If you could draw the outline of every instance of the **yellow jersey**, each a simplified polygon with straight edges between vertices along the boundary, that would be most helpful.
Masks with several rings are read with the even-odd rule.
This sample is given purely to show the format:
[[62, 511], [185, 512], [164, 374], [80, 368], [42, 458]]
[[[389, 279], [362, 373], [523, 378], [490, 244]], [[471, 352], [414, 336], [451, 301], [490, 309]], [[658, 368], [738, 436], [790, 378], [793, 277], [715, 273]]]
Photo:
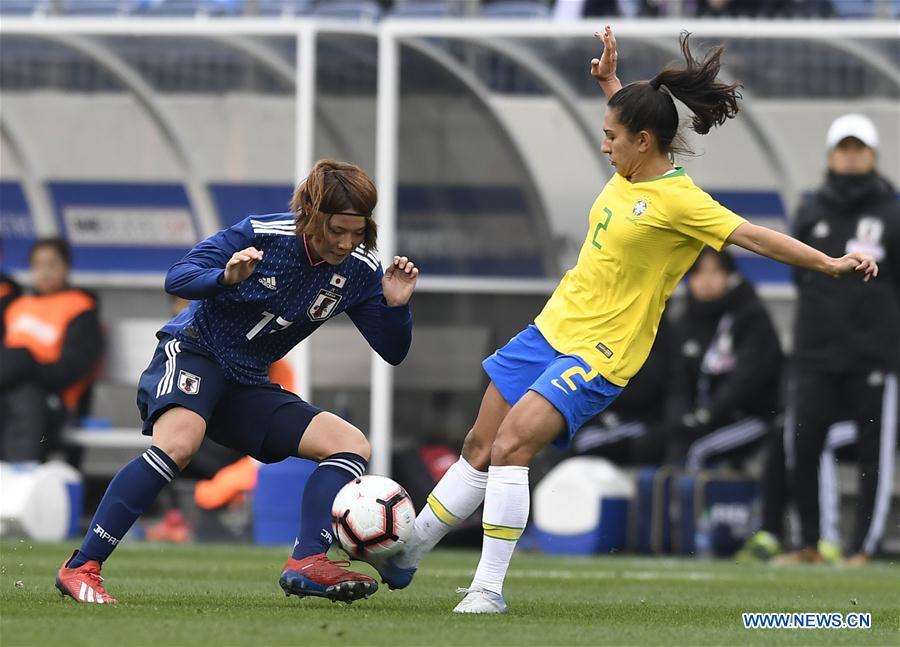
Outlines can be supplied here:
[[577, 355], [614, 385], [625, 386], [645, 362], [652, 346], [665, 305], [680, 280], [695, 261], [705, 244], [721, 251], [733, 231], [746, 220], [721, 205], [696, 185], [680, 166], [673, 171], [653, 180], [632, 183], [617, 173], [605, 186], [590, 211], [589, 228], [575, 267], [568, 271], [535, 321], [536, 326], [551, 346], [560, 353]]

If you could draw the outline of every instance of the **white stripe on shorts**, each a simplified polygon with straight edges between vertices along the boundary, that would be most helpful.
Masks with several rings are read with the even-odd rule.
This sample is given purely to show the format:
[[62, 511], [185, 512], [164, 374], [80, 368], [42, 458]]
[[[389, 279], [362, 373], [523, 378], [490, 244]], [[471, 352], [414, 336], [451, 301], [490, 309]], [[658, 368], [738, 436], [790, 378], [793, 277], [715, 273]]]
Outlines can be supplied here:
[[175, 374], [176, 370], [177, 356], [181, 351], [180, 342], [173, 340], [170, 351], [171, 370], [168, 373], [166, 383], [163, 391], [163, 395], [171, 393], [173, 389]]
[[168, 359], [165, 365], [165, 370], [163, 376], [158, 383], [156, 394], [156, 397], [160, 397], [164, 392], [165, 386], [170, 374], [174, 371], [174, 358], [170, 351], [171, 346], [174, 344], [174, 340], [171, 340], [165, 344], [163, 348]]

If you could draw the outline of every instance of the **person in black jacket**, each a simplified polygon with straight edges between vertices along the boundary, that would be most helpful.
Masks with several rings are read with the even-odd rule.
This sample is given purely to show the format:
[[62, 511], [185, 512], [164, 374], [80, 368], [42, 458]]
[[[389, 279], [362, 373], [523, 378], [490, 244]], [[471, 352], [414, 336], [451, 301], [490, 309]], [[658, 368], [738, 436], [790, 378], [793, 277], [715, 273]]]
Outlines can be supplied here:
[[795, 237], [827, 253], [864, 251], [875, 257], [881, 270], [875, 282], [827, 279], [806, 271], [795, 271], [799, 299], [795, 327], [794, 373], [787, 415], [785, 443], [788, 465], [793, 471], [794, 492], [800, 513], [803, 548], [782, 561], [822, 561], [816, 549], [819, 537], [818, 467], [828, 427], [836, 421], [851, 420], [857, 424], [860, 475], [855, 530], [849, 546], [852, 562], [863, 563], [875, 552], [882, 536], [890, 503], [895, 448], [898, 434], [897, 372], [900, 367], [900, 207], [895, 188], [876, 171], [878, 136], [874, 124], [865, 116], [853, 114], [839, 117], [827, 132], [828, 170], [823, 186], [801, 205], [795, 219]]
[[82, 415], [102, 352], [103, 342], [95, 297], [68, 285], [70, 262], [69, 246], [62, 239], [48, 238], [35, 241], [29, 256], [33, 293], [18, 296], [5, 307], [3, 344], [0, 348], [0, 460], [15, 462], [43, 461], [50, 450], [56, 449], [59, 432], [67, 418]]
[[[4, 314], [8, 305], [21, 294], [21, 288], [17, 282], [11, 277], [2, 271], [2, 264], [0, 264], [0, 339], [2, 339], [5, 329]], [[2, 263], [3, 255], [3, 241], [0, 237], [0, 263]]]
[[686, 311], [678, 322], [677, 333], [680, 350], [673, 387], [675, 401], [670, 410], [683, 412], [669, 438], [669, 460], [693, 470], [708, 467], [712, 462], [744, 456], [748, 450], [756, 447], [769, 430], [777, 411], [782, 354], [778, 338], [768, 313], [750, 284], [742, 277], [730, 255], [705, 248], [688, 275], [688, 294]]
[[620, 465], [659, 465], [664, 458], [665, 448], [668, 391], [671, 381], [675, 352], [672, 327], [664, 315], [647, 360], [623, 392], [606, 411], [591, 421], [576, 433], [571, 442], [571, 451], [575, 456], [584, 454], [604, 457]]

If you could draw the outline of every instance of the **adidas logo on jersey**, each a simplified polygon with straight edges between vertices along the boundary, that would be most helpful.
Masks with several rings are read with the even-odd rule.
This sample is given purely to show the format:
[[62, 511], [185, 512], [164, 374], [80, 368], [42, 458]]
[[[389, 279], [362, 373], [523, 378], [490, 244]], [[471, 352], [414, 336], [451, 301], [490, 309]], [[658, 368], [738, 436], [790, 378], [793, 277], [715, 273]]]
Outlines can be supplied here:
[[276, 277], [271, 277], [263, 276], [258, 279], [259, 283], [265, 287], [270, 290], [277, 290], [276, 283]]

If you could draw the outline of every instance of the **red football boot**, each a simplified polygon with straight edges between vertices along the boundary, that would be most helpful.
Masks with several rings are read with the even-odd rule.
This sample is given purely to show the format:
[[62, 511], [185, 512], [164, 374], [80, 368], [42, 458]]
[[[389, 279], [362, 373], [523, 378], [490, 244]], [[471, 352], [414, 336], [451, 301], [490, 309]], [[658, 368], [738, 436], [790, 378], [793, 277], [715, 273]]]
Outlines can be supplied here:
[[365, 598], [377, 591], [378, 585], [374, 579], [366, 575], [347, 570], [350, 562], [329, 560], [324, 552], [298, 560], [291, 557], [287, 560], [278, 583], [287, 595], [324, 597], [328, 599], [350, 603], [356, 599]]
[[100, 574], [101, 566], [99, 562], [91, 560], [78, 567], [68, 569], [66, 565], [71, 558], [59, 568], [56, 579], [56, 588], [64, 595], [68, 595], [80, 603], [109, 604], [117, 604], [117, 600], [107, 593], [103, 585], [103, 578]]

